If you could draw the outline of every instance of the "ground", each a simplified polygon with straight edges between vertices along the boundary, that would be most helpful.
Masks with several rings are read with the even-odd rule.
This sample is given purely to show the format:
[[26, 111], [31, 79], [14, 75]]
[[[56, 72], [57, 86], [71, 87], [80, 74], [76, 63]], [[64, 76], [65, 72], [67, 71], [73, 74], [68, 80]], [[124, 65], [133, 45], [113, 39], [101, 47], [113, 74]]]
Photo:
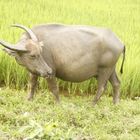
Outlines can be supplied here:
[[93, 95], [84, 95], [79, 96], [69, 95], [67, 96], [61, 95], [61, 104], [56, 104], [51, 94], [47, 92], [43, 92], [39, 91], [33, 101], [26, 101], [26, 92], [7, 89], [1, 89], [0, 92], [0, 140], [36, 140], [98, 140], [139, 140], [140, 136], [140, 101], [137, 97], [135, 100], [127, 99], [122, 99], [119, 105], [113, 105], [111, 97], [103, 96], [101, 101], [93, 108], [92, 104]]

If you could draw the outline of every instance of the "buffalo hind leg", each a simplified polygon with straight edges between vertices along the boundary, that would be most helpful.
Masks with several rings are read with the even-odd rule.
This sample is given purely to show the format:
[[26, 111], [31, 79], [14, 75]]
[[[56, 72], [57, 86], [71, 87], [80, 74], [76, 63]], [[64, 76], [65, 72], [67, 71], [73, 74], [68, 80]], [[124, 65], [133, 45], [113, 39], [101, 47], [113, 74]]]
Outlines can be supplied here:
[[32, 100], [34, 95], [37, 84], [37, 82], [38, 76], [34, 74], [30, 73], [30, 77], [29, 90], [28, 100]]
[[56, 100], [56, 102], [59, 102], [59, 94], [58, 96], [59, 91], [56, 80], [53, 76], [53, 78], [47, 78], [48, 88], [52, 93], [54, 96]]
[[119, 102], [120, 90], [119, 92], [120, 88], [120, 82], [115, 71], [114, 69], [114, 71], [110, 77], [110, 79], [109, 80], [113, 88], [113, 103], [116, 104]]
[[102, 68], [99, 72], [99, 74], [97, 78], [98, 83], [98, 87], [97, 92], [95, 96], [93, 101], [93, 105], [97, 105], [96, 104], [102, 95], [102, 94], [106, 87], [107, 83], [108, 80], [113, 70], [113, 68]]

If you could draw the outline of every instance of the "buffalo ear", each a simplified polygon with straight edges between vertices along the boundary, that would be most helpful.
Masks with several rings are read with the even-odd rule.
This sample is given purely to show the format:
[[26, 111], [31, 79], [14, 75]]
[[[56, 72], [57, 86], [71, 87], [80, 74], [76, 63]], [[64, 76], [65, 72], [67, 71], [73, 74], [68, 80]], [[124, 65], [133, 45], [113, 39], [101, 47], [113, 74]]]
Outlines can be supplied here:
[[1, 49], [8, 54], [15, 57], [17, 54], [17, 52], [6, 48]]

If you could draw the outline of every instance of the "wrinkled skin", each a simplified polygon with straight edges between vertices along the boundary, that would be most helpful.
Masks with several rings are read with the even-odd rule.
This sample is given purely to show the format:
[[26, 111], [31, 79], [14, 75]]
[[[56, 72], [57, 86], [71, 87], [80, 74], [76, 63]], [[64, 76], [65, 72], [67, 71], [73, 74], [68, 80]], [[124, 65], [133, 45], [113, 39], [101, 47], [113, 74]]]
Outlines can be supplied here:
[[32, 30], [38, 39], [39, 42], [33, 41], [27, 33], [22, 36], [18, 44], [23, 44], [24, 48], [28, 52], [23, 52], [6, 49], [8, 53], [16, 58], [17, 62], [26, 67], [30, 72], [30, 91], [28, 99], [32, 99], [34, 94], [37, 83], [38, 76], [42, 76], [46, 79], [48, 83], [48, 87], [55, 97], [57, 102], [58, 100], [59, 102], [58, 89], [56, 81], [56, 77], [66, 81], [77, 82], [81, 82], [93, 77], [96, 77], [98, 84], [98, 88], [97, 92], [93, 101], [94, 106], [100, 98], [109, 80], [112, 85], [114, 93], [113, 97], [113, 101], [115, 104], [119, 102], [119, 97], [120, 93], [119, 90], [120, 86], [120, 82], [115, 71], [115, 67], [119, 57], [122, 52], [123, 54], [125, 50], [124, 46], [116, 36], [109, 30], [104, 28], [100, 28], [88, 26], [79, 26], [81, 25], [74, 26], [54, 24], [49, 24], [47, 25], [43, 25], [35, 26]]

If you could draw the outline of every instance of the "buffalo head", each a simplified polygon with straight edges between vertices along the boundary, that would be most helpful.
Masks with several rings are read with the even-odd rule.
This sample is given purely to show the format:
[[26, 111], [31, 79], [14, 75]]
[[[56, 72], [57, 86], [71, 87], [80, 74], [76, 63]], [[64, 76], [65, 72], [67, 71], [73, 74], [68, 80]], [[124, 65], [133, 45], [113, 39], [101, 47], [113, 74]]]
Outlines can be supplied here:
[[20, 65], [22, 65], [28, 69], [31, 73], [39, 75], [43, 77], [47, 77], [51, 75], [52, 74], [52, 70], [47, 64], [44, 60], [41, 54], [42, 54], [42, 49], [43, 43], [38, 41], [37, 37], [36, 36], [32, 31], [32, 30], [22, 25], [15, 24], [17, 25], [11, 25], [14, 27], [23, 28], [21, 29], [25, 30], [29, 37], [29, 38], [23, 36], [21, 40], [16, 44], [14, 44], [14, 45], [4, 41], [0, 40], [0, 44], [5, 47], [4, 50], [6, 52], [10, 55], [15, 57], [15, 58]]

